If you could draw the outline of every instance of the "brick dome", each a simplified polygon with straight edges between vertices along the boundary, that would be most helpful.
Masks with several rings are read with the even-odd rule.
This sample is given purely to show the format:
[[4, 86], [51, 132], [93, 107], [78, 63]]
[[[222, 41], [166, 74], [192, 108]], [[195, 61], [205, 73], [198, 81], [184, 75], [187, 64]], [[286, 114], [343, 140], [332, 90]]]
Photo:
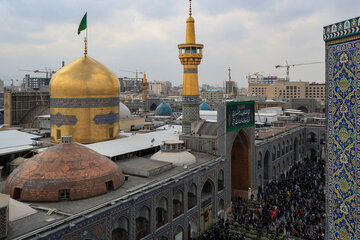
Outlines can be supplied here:
[[76, 143], [59, 144], [48, 149], [31, 158], [13, 171], [9, 176], [6, 183], [5, 190], [12, 198], [24, 201], [58, 201], [64, 199], [76, 200], [77, 199], [86, 198], [105, 193], [109, 190], [118, 188], [124, 183], [124, 178], [121, 169], [112, 161], [100, 154], [86, 147]]

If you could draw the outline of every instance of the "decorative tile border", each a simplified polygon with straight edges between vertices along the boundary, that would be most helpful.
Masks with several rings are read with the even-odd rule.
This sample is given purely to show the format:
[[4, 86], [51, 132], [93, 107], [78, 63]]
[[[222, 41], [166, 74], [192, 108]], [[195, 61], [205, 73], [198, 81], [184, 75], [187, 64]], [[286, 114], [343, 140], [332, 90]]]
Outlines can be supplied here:
[[119, 106], [119, 98], [50, 98], [50, 108], [93, 108], [108, 107]]
[[196, 104], [200, 103], [200, 99], [198, 95], [194, 96], [183, 96], [182, 98], [182, 102], [186, 104], [186, 103], [190, 103], [191, 105], [191, 103]]
[[324, 41], [328, 41], [357, 34], [360, 32], [360, 17], [359, 17], [347, 20], [330, 25], [323, 28], [323, 37]]
[[196, 68], [184, 68], [184, 73], [198, 73], [198, 69]]

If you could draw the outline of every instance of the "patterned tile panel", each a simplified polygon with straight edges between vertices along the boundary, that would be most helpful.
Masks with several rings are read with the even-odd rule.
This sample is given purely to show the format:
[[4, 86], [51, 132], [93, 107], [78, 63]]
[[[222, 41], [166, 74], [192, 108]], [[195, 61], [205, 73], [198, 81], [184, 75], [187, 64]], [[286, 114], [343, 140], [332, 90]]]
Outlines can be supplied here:
[[328, 137], [327, 141], [328, 151], [328, 167], [327, 171], [328, 177], [327, 213], [328, 219], [328, 239], [360, 239], [359, 224], [359, 207], [360, 193], [359, 189], [360, 179], [360, 166], [359, 162], [360, 156], [360, 56], [360, 40], [328, 46], [327, 50], [328, 54], [328, 94], [327, 98], [328, 110]]

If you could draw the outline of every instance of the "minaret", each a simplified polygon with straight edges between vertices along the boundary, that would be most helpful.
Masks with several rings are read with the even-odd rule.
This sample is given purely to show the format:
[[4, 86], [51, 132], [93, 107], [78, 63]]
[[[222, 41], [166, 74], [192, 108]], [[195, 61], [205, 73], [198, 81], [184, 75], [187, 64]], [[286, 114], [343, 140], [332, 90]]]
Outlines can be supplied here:
[[186, 35], [186, 40], [185, 44], [178, 44], [179, 52], [179, 57], [182, 65], [184, 65], [183, 86], [182, 128], [182, 133], [187, 134], [191, 132], [191, 122], [198, 121], [199, 119], [199, 97], [198, 74], [198, 65], [200, 64], [202, 57], [202, 52], [203, 44], [196, 44], [195, 37], [195, 32], [194, 19], [192, 16], [191, 4], [191, 0], [189, 0], [189, 16], [187, 20]]
[[148, 91], [148, 85], [149, 85], [146, 79], [146, 75], [144, 72], [143, 76], [142, 87], [141, 86], [142, 90], [142, 94], [143, 106], [143, 111], [145, 112], [147, 111], [146, 107], [146, 103]]
[[142, 90], [142, 100], [145, 102], [147, 98], [148, 88], [148, 84], [146, 79], [146, 75], [144, 72], [143, 76], [142, 87], [141, 86]]

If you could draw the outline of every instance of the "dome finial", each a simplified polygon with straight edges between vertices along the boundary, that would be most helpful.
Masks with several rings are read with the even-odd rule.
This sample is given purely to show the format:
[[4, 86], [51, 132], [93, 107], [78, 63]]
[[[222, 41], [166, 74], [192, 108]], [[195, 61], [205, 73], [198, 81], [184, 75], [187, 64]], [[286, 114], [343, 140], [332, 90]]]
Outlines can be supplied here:
[[191, 3], [192, 0], [189, 0], [189, 16], [191, 17], [192, 16], [192, 12]]
[[86, 58], [87, 54], [87, 39], [85, 36], [84, 42], [85, 46], [84, 47], [84, 55]]

